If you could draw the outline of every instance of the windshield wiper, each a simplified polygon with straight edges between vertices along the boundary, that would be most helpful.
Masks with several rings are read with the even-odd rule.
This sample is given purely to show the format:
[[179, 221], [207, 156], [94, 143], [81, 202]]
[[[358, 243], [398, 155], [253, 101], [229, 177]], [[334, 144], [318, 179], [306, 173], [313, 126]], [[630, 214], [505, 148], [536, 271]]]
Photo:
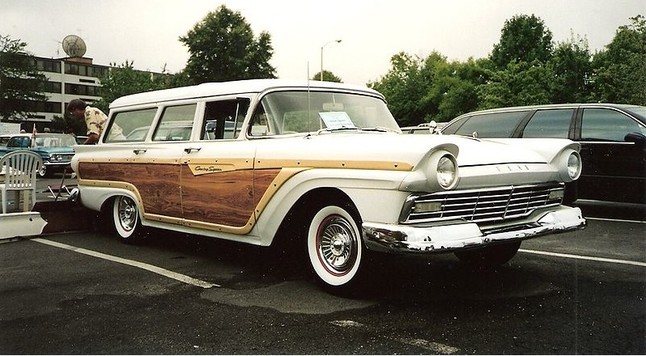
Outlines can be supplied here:
[[340, 126], [342, 127], [324, 128], [320, 129], [315, 133], [318, 135], [319, 135], [323, 132], [330, 132], [349, 131], [359, 131], [360, 129], [356, 127], [352, 126], [353, 127]]
[[396, 132], [398, 131], [385, 127], [369, 127], [367, 128], [362, 128], [359, 130], [364, 131], [368, 131], [385, 132]]

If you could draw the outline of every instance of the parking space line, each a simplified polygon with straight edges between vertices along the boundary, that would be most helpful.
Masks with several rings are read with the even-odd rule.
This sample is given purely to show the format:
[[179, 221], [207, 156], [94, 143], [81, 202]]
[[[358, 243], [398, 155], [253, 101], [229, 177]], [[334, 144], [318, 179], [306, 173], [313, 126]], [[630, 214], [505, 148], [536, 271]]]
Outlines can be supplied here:
[[[417, 347], [430, 351], [435, 354], [447, 354], [447, 355], [459, 353], [460, 349], [455, 347], [423, 339], [381, 335], [383, 338], [395, 341], [400, 343]], [[335, 320], [328, 323], [339, 327], [350, 328], [367, 329], [374, 333], [374, 329], [364, 324], [350, 320]]]
[[643, 267], [646, 267], [646, 263], [634, 261], [614, 259], [597, 257], [576, 255], [570, 254], [557, 253], [541, 251], [533, 250], [519, 249], [519, 252], [529, 253], [533, 254], [550, 256], [574, 259], [585, 260], [600, 262], [606, 262], [610, 263], [631, 265]]
[[221, 287], [220, 285], [207, 282], [197, 279], [191, 277], [149, 264], [127, 259], [114, 256], [65, 244], [41, 238], [33, 238], [29, 240], [83, 254], [131, 266], [149, 271], [163, 276], [169, 278], [188, 284], [207, 289], [214, 287]]
[[646, 221], [642, 220], [633, 220], [621, 219], [611, 218], [591, 217], [585, 217], [587, 221], [588, 220], [604, 221], [613, 222], [630, 223], [645, 224], [646, 224]]

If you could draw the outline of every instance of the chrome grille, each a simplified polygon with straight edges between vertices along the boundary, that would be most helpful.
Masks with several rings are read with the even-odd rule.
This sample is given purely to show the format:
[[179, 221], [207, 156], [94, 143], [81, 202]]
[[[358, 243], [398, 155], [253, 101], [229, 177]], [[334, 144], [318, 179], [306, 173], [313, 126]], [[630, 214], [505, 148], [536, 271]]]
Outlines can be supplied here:
[[563, 184], [555, 183], [553, 184], [498, 187], [498, 188], [442, 192], [412, 197], [407, 205], [409, 213], [405, 217], [403, 222], [409, 223], [428, 222], [451, 219], [460, 219], [476, 222], [490, 222], [518, 218], [529, 215], [537, 208], [561, 205], [564, 188]]

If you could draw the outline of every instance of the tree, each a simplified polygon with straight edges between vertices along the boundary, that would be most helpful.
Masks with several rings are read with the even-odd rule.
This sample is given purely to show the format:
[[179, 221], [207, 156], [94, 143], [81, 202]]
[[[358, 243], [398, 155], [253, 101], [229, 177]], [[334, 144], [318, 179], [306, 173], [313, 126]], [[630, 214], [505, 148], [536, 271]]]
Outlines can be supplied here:
[[531, 63], [525, 62], [512, 62], [503, 70], [495, 71], [491, 74], [491, 78], [487, 83], [482, 85], [478, 88], [480, 100], [480, 109], [484, 109], [501, 107], [544, 104], [549, 103], [551, 93], [550, 90], [550, 80], [554, 75], [552, 71], [537, 60]]
[[153, 74], [146, 72], [135, 70], [133, 65], [134, 61], [127, 61], [120, 65], [113, 63], [110, 64], [111, 68], [106, 75], [99, 78], [101, 85], [101, 99], [92, 104], [107, 113], [109, 104], [114, 100], [122, 96], [137, 93], [174, 87], [173, 76], [167, 73], [164, 68], [160, 74]]
[[[331, 72], [326, 70], [323, 70], [323, 81], [342, 83], [342, 79], [338, 77]], [[320, 81], [321, 79], [321, 72], [318, 72], [310, 79], [316, 81]]]
[[640, 15], [631, 18], [632, 24], [619, 27], [611, 43], [607, 45], [605, 50], [596, 54], [593, 59], [594, 75], [592, 79], [594, 88], [593, 98], [597, 101], [646, 105], [646, 57], [646, 17]]
[[46, 77], [42, 74], [38, 72], [35, 59], [25, 51], [26, 43], [16, 39], [12, 39], [8, 36], [4, 36], [0, 35], [0, 118], [18, 121], [27, 116], [30, 112], [34, 112], [38, 103], [44, 103], [47, 98], [44, 93], [45, 85], [47, 81]]
[[189, 80], [194, 84], [212, 81], [216, 82], [233, 80], [262, 78], [275, 78], [275, 68], [268, 64], [273, 54], [270, 35], [266, 32], [262, 32], [256, 40], [251, 27], [239, 12], [233, 12], [222, 4], [216, 12], [211, 12], [199, 23], [194, 26], [186, 35], [178, 39], [188, 47], [190, 57], [184, 71]]
[[545, 27], [543, 20], [533, 15], [529, 16], [525, 15], [519, 15], [513, 17], [505, 22], [501, 34], [500, 42], [494, 45], [490, 58], [495, 66], [499, 69], [505, 69], [510, 62], [526, 62], [530, 63], [536, 60], [545, 63], [550, 59], [553, 47], [551, 31]]
[[585, 102], [589, 100], [590, 92], [589, 78], [592, 74], [592, 63], [587, 41], [582, 39], [576, 39], [572, 38], [570, 41], [559, 43], [555, 49], [551, 58], [547, 64], [549, 68], [554, 74], [551, 84], [551, 103], [564, 103]]
[[448, 62], [446, 57], [434, 52], [425, 60], [423, 70], [423, 77], [431, 80], [428, 93], [422, 100], [423, 106], [427, 113], [425, 117], [426, 123], [433, 119], [437, 122], [448, 121], [464, 113], [475, 110], [480, 105], [476, 88], [486, 80], [486, 73], [479, 63], [471, 58], [465, 63], [457, 61]]
[[391, 68], [388, 73], [379, 80], [368, 84], [372, 88], [382, 93], [388, 101], [390, 110], [400, 126], [408, 126], [417, 125], [424, 122], [425, 115], [428, 111], [421, 104], [422, 100], [429, 91], [430, 81], [422, 77], [422, 68], [423, 62], [419, 57], [410, 55], [404, 52], [401, 52], [391, 57]]

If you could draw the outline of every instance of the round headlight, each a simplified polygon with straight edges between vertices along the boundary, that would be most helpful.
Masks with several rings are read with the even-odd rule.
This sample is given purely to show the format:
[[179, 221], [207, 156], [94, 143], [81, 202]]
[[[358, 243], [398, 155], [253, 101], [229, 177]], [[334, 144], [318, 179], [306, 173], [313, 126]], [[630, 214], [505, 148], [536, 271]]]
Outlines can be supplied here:
[[581, 164], [581, 158], [578, 152], [571, 152], [568, 158], [567, 165], [567, 172], [570, 179], [574, 180], [578, 178], [581, 172], [582, 165]]
[[446, 155], [438, 159], [437, 169], [436, 167], [437, 180], [440, 186], [444, 189], [448, 189], [452, 188], [457, 181], [457, 164], [455, 160], [452, 156]]

